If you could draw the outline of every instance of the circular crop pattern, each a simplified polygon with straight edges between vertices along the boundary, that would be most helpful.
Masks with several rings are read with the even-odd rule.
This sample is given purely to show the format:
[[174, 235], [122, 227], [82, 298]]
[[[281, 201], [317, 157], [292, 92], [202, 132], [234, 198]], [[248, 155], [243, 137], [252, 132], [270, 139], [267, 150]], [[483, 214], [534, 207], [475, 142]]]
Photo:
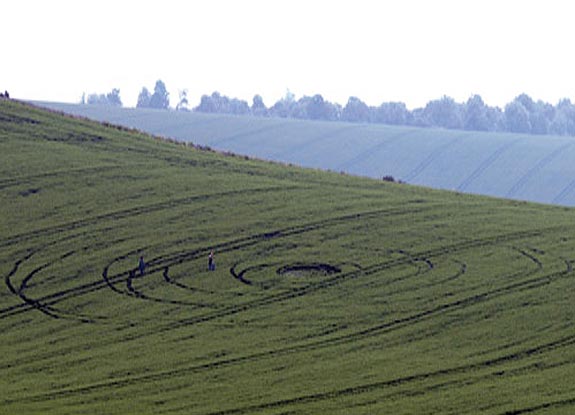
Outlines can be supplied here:
[[[139, 339], [181, 329], [188, 336], [199, 336], [206, 330], [201, 326], [212, 321], [218, 330], [238, 333], [240, 339], [246, 329], [265, 339], [254, 351], [244, 349], [238, 358], [216, 357], [204, 364], [191, 363], [181, 368], [122, 379], [120, 384], [129, 386], [182, 378], [194, 371], [238, 366], [301, 352], [332, 353], [340, 345], [356, 342], [379, 344], [423, 339], [431, 333], [439, 336], [453, 324], [473, 326], [492, 318], [492, 309], [504, 314], [515, 302], [521, 306], [532, 300], [532, 290], [572, 276], [572, 264], [558, 255], [525, 243], [548, 229], [507, 232], [416, 247], [391, 243], [373, 246], [359, 244], [339, 228], [346, 225], [351, 229], [362, 220], [367, 222], [380, 216], [393, 217], [396, 225], [405, 212], [383, 210], [334, 217], [238, 237], [204, 246], [191, 239], [168, 240], [156, 245], [139, 245], [123, 248], [123, 239], [108, 240], [100, 246], [91, 245], [84, 228], [91, 222], [63, 225], [1, 241], [6, 247], [30, 241], [30, 248], [16, 252], [14, 262], [4, 279], [10, 293], [18, 299], [0, 309], [0, 321], [29, 312], [40, 312], [54, 319], [72, 319], [86, 324], [115, 326], [114, 330], [130, 330]], [[505, 351], [496, 360], [490, 357], [404, 377], [380, 380], [352, 387], [345, 385], [328, 393], [304, 393], [300, 398], [310, 403], [327, 402], [336, 397], [361, 396], [371, 400], [371, 392], [388, 396], [387, 386], [401, 384], [418, 392], [418, 381], [442, 381], [446, 376], [461, 377], [486, 369], [485, 379], [491, 382], [490, 368], [573, 345], [575, 338], [570, 335], [558, 341], [545, 339], [537, 346], [494, 341], [491, 345]], [[293, 400], [273, 401], [239, 409], [239, 413], [249, 413], [279, 406], [287, 408], [300, 403], [297, 395]], [[117, 380], [60, 392], [62, 396], [81, 394], [96, 389], [115, 391]], [[79, 260], [96, 249], [115, 253], [99, 262], [99, 268]], [[309, 243], [319, 233], [324, 244], [339, 243], [339, 256], [325, 246], [320, 257]], [[216, 254], [217, 272], [208, 270], [207, 257], [213, 248]], [[106, 348], [115, 340], [102, 337], [95, 345]], [[137, 258], [145, 253], [146, 265], [144, 270], [137, 269]], [[496, 271], [480, 267], [485, 263], [501, 265]], [[121, 212], [104, 218], [111, 221], [128, 214]], [[481, 278], [483, 273], [493, 273], [498, 278]], [[54, 399], [51, 392], [35, 399]], [[102, 227], [102, 237], [109, 231], [109, 227]]]

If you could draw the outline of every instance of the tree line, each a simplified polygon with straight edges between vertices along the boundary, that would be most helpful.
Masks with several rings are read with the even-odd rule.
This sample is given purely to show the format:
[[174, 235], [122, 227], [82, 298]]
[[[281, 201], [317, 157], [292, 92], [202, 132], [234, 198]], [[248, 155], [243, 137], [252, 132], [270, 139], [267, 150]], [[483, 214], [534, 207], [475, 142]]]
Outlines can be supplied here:
[[[246, 101], [235, 98], [230, 98], [217, 92], [201, 97], [199, 105], [190, 110], [207, 113], [289, 118], [312, 120], [339, 121], [425, 127], [434, 127], [475, 131], [508, 132], [544, 135], [549, 134], [575, 136], [575, 105], [568, 99], [563, 99], [555, 106], [540, 100], [535, 101], [526, 94], [521, 94], [503, 108], [488, 106], [479, 95], [474, 95], [463, 103], [458, 103], [450, 97], [446, 96], [430, 101], [422, 108], [409, 110], [403, 102], [385, 102], [378, 106], [370, 106], [356, 97], [350, 97], [345, 106], [327, 101], [319, 94], [312, 96], [304, 96], [296, 100], [294, 94], [288, 91], [285, 96], [269, 107], [265, 105], [261, 96], [256, 94], [253, 98], [251, 105]], [[138, 96], [137, 108], [169, 109], [169, 94], [164, 83], [158, 79], [152, 94], [145, 86]], [[118, 89], [114, 89], [110, 94], [90, 95], [85, 103], [90, 104], [121, 105]], [[187, 90], [179, 92], [179, 99], [175, 110], [190, 111], [188, 107]]]

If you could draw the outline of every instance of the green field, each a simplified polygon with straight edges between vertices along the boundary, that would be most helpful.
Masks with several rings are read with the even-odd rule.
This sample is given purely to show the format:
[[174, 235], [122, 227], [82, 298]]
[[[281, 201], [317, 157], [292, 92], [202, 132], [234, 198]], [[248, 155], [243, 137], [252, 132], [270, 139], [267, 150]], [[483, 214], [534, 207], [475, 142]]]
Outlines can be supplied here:
[[[64, 116], [11, 101], [0, 101], [0, 271], [3, 277], [0, 292], [0, 414], [571, 414], [575, 409], [575, 272], [575, 211], [571, 209], [466, 195], [290, 167], [212, 152], [159, 140], [145, 134]], [[214, 249], [217, 269], [207, 272], [207, 255]], [[149, 265], [142, 276], [136, 268], [142, 254]]]

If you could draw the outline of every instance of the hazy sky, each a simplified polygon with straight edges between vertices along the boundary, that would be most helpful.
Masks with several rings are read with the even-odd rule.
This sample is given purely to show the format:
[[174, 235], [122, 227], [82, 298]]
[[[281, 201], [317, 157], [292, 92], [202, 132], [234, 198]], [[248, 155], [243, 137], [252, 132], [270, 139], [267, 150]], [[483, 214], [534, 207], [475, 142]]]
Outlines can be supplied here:
[[69, 102], [78, 102], [83, 93], [105, 93], [119, 87], [124, 106], [135, 106], [138, 94], [144, 85], [151, 91], [157, 79], [164, 81], [170, 93], [171, 104], [175, 106], [179, 90], [187, 89], [191, 106], [196, 106], [202, 94], [210, 94], [214, 91], [251, 102], [254, 94], [260, 94], [270, 107], [289, 90], [298, 98], [319, 93], [327, 100], [345, 105], [350, 96], [356, 96], [371, 106], [390, 101], [403, 101], [412, 109], [447, 94], [462, 103], [473, 94], [480, 94], [488, 105], [503, 106], [521, 93], [555, 104], [562, 98], [575, 99], [575, 55], [573, 51], [575, 3], [569, 0], [373, 0], [280, 0], [133, 1], [121, 0], [4, 0], [0, 7], [0, 90], [7, 89], [15, 98]]

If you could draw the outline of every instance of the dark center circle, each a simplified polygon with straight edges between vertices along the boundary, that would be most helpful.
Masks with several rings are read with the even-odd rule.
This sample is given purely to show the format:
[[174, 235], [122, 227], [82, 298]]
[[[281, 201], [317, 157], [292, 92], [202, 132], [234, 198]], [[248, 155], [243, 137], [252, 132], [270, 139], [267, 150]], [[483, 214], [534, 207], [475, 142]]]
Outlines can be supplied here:
[[278, 275], [301, 276], [324, 275], [329, 275], [341, 272], [341, 269], [335, 266], [329, 264], [321, 263], [298, 263], [296, 264], [286, 265], [278, 268], [276, 272]]

